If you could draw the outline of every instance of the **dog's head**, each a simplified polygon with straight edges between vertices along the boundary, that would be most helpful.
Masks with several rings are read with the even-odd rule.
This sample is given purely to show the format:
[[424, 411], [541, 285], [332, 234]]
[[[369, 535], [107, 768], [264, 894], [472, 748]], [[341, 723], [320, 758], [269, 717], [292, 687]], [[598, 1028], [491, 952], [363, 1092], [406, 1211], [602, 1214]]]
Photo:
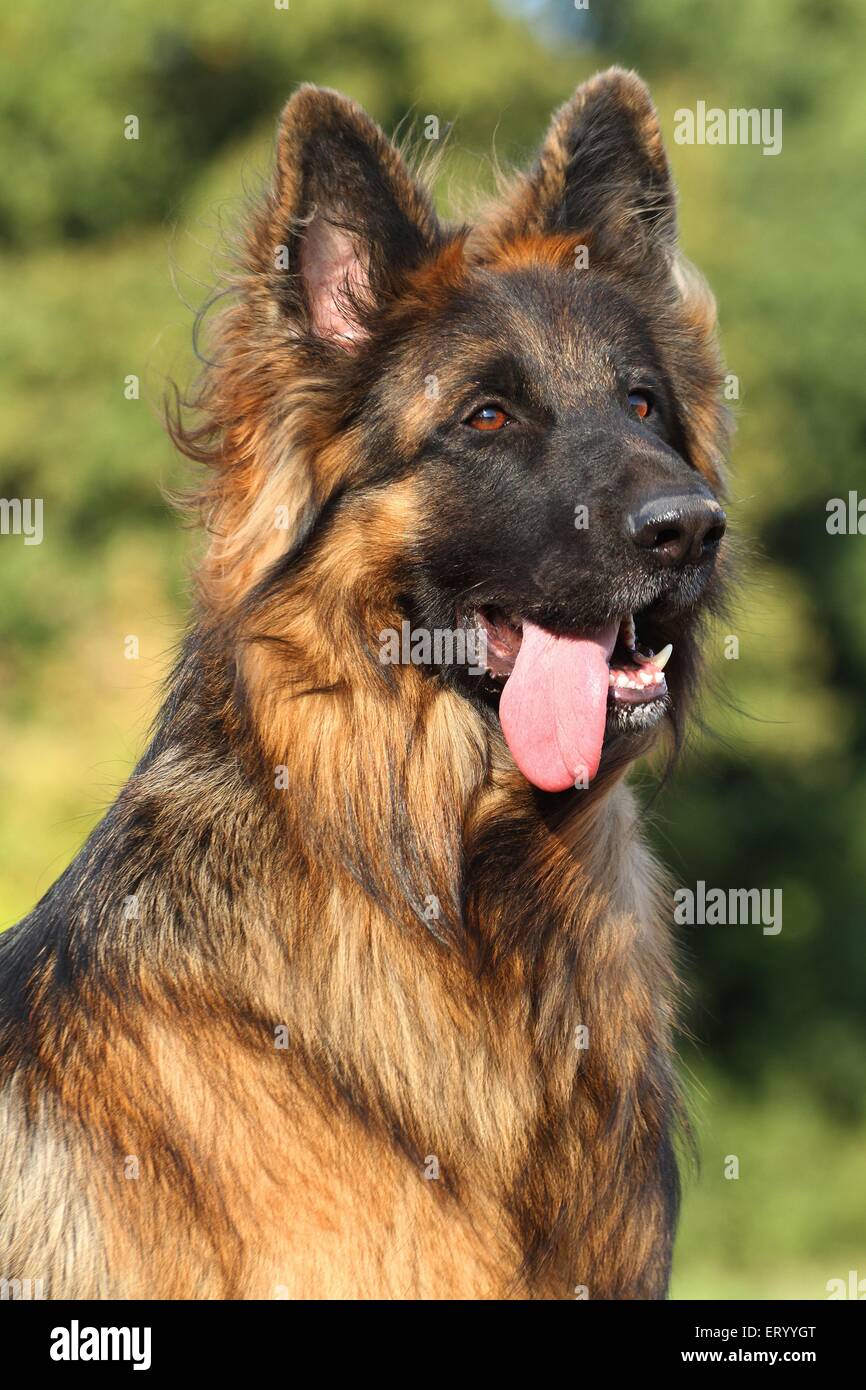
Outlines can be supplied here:
[[[272, 592], [292, 569], [312, 564], [341, 526], [344, 549], [327, 573], [371, 624], [363, 659], [383, 659], [383, 633], [396, 623], [402, 634], [395, 659], [420, 658], [428, 680], [448, 682], [489, 721], [499, 719], [514, 759], [530, 782], [547, 791], [563, 790], [643, 751], [668, 714], [679, 720], [694, 676], [698, 621], [718, 589], [726, 522], [720, 501], [727, 428], [711, 295], [677, 252], [674, 190], [651, 99], [636, 75], [614, 69], [585, 83], [556, 115], [532, 171], [516, 179], [474, 227], [445, 228], [394, 146], [355, 104], [334, 92], [305, 86], [291, 99], [281, 120], [275, 186], [251, 233], [241, 300], [224, 333], [209, 431], [218, 433], [220, 459], [234, 470], [223, 490], [223, 539], [213, 569], [248, 595]], [[347, 517], [352, 519], [351, 553], [345, 551]], [[249, 547], [253, 527], [271, 532]]]

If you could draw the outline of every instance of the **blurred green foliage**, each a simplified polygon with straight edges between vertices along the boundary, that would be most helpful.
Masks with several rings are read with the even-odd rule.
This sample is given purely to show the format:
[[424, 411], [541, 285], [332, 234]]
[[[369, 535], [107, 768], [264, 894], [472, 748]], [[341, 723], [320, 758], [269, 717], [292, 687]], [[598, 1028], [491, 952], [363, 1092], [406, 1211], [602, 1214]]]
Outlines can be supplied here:
[[[159, 494], [186, 481], [156, 419], [166, 377], [189, 377], [191, 314], [218, 277], [223, 243], [267, 169], [274, 116], [294, 84], [307, 79], [348, 90], [389, 129], [432, 112], [453, 132], [438, 195], [445, 212], [491, 187], [491, 143], [500, 159], [525, 159], [574, 83], [612, 60], [637, 67], [652, 84], [679, 184], [684, 247], [716, 288], [725, 353], [741, 387], [731, 511], [742, 554], [740, 592], [710, 644], [715, 689], [686, 760], [647, 817], [678, 885], [782, 888], [785, 921], [778, 937], [747, 926], [681, 928], [690, 1025], [706, 1093], [696, 1108], [705, 1169], [690, 1185], [674, 1290], [681, 1296], [824, 1296], [825, 1280], [866, 1266], [863, 1141], [866, 1130], [866, 952], [863, 948], [866, 784], [866, 537], [827, 535], [826, 501], [866, 485], [866, 342], [857, 332], [866, 310], [860, 248], [866, 211], [863, 169], [866, 93], [861, 74], [866, 12], [858, 0], [594, 0], [588, 13], [560, 0], [431, 0], [405, 7], [388, 0], [290, 0], [289, 8], [224, 0], [132, 0], [61, 7], [25, 0], [0, 19], [0, 137], [8, 158], [0, 192], [0, 363], [5, 401], [0, 428], [0, 496], [45, 498], [45, 543], [35, 547], [0, 536], [0, 736], [0, 926], [23, 914], [65, 864], [124, 778], [141, 746], [184, 615], [186, 576], [196, 551]], [[783, 153], [770, 159], [753, 146], [675, 146], [674, 111], [696, 104], [783, 109]], [[739, 1154], [741, 1178], [724, 1179], [723, 1159]], [[124, 659], [126, 635], [139, 636], [140, 660]], [[142, 380], [140, 400], [123, 394], [129, 374]], [[140, 139], [124, 139], [124, 119], [139, 118]], [[725, 659], [728, 636], [739, 638], [738, 659]]]

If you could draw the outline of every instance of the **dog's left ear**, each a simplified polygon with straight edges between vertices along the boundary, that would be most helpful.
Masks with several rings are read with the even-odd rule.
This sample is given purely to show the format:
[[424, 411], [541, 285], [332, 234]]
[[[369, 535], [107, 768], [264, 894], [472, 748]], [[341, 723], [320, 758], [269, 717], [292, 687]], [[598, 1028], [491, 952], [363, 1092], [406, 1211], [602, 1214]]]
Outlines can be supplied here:
[[613, 67], [585, 82], [554, 116], [534, 167], [519, 179], [486, 234], [496, 242], [526, 236], [584, 232], [602, 256], [639, 260], [657, 253], [672, 254], [676, 245], [676, 196], [654, 106], [645, 83], [634, 73]]
[[253, 247], [268, 293], [295, 330], [349, 351], [365, 336], [367, 314], [398, 287], [401, 277], [438, 247], [441, 231], [428, 196], [412, 176], [396, 147], [356, 103], [329, 89], [304, 84], [286, 104], [279, 126], [275, 179], [266, 208], [255, 230]]

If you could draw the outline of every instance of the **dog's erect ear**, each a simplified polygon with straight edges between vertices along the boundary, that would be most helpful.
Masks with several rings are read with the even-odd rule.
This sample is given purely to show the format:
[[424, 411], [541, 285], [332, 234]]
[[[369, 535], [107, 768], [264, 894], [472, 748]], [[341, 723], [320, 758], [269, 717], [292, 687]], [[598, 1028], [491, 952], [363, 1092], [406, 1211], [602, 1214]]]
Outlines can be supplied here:
[[298, 330], [350, 350], [363, 337], [366, 313], [397, 287], [401, 276], [436, 248], [442, 234], [426, 192], [416, 183], [397, 149], [356, 103], [331, 90], [305, 84], [289, 100], [280, 120], [275, 180], [266, 211], [255, 229], [254, 250], [258, 270], [264, 274], [268, 291]]
[[654, 107], [646, 85], [633, 73], [613, 67], [584, 83], [554, 116], [534, 168], [519, 179], [488, 233], [499, 242], [522, 236], [557, 233], [586, 233], [603, 255], [625, 255], [634, 261], [653, 251], [672, 252], [676, 243], [675, 193]]

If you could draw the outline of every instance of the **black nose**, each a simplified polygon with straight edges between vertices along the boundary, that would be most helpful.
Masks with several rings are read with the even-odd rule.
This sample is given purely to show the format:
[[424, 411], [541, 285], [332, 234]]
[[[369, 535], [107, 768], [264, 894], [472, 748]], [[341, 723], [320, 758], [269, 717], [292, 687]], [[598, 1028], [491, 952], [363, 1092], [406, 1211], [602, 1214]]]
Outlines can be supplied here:
[[628, 516], [628, 528], [633, 542], [648, 558], [661, 567], [674, 567], [699, 563], [715, 554], [726, 528], [726, 514], [714, 499], [698, 494], [655, 497]]

